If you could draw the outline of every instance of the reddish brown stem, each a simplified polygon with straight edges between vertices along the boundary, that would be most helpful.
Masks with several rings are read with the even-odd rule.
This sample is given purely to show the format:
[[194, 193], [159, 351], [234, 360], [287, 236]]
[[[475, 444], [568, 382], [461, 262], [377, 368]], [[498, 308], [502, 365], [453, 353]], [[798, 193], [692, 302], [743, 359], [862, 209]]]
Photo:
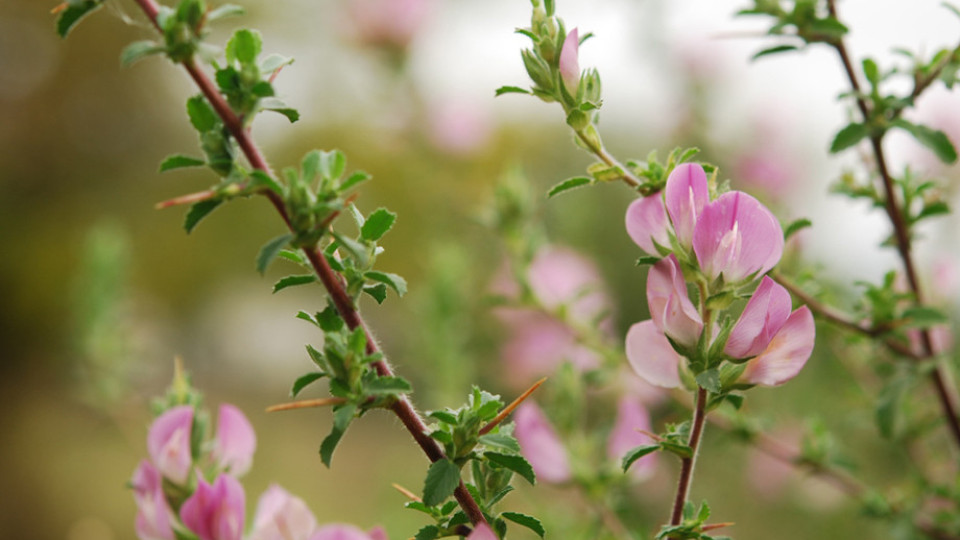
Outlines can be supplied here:
[[702, 388], [698, 388], [691, 431], [688, 445], [692, 451], [692, 455], [688, 458], [682, 458], [677, 490], [671, 514], [671, 525], [679, 525], [682, 520], [684, 506], [688, 498], [690, 488], [699, 445], [703, 430], [706, 414], [705, 409], [707, 397], [707, 391]]
[[[252, 167], [272, 175], [270, 168], [239, 116], [230, 108], [206, 73], [199, 68], [194, 60], [190, 59], [181, 63], [221, 119], [227, 129], [234, 138]], [[367, 336], [367, 353], [372, 354], [380, 352], [376, 342], [367, 330], [351, 298], [347, 293], [339, 276], [333, 270], [317, 246], [304, 251], [338, 311], [350, 329], [363, 328]], [[427, 426], [406, 397], [401, 395], [390, 408], [401, 421], [430, 460], [434, 462], [446, 457], [438, 443], [427, 434]], [[453, 494], [473, 524], [486, 522], [482, 512], [461, 481]], [[289, 228], [291, 224], [284, 200], [271, 191], [263, 193], [268, 198]], [[159, 6], [154, 0], [135, 0], [158, 30], [157, 17]], [[380, 375], [390, 377], [393, 373], [386, 361], [380, 360], [373, 365]]]

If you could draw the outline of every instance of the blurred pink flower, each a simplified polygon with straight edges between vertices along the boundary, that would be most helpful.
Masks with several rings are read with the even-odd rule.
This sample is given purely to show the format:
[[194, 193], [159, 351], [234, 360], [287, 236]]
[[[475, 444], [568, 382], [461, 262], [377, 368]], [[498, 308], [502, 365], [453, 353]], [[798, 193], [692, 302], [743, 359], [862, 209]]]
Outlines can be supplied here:
[[423, 25], [431, 10], [431, 0], [348, 0], [347, 11], [354, 31], [361, 42], [368, 45], [381, 47], [406, 48]]
[[678, 343], [690, 347], [696, 345], [704, 328], [700, 314], [689, 298], [686, 283], [675, 256], [671, 254], [655, 264], [648, 273], [646, 287], [648, 307], [654, 324], [658, 329]]
[[367, 533], [356, 527], [351, 525], [341, 524], [330, 524], [322, 527], [313, 534], [309, 540], [387, 540], [386, 534], [381, 528], [377, 528]]
[[486, 523], [482, 523], [477, 525], [467, 538], [467, 540], [498, 540], [497, 536], [489, 526]]
[[222, 404], [219, 410], [217, 431], [213, 455], [221, 467], [234, 476], [239, 477], [243, 475], [250, 469], [256, 445], [256, 436], [252, 426], [244, 414], [235, 406], [228, 404]]
[[679, 371], [683, 359], [673, 348], [665, 336], [656, 326], [652, 320], [646, 320], [631, 326], [626, 337], [626, 354], [629, 364], [638, 375], [651, 384], [665, 388], [675, 388], [681, 386]]
[[[634, 396], [622, 396], [618, 403], [617, 414], [614, 426], [609, 436], [607, 445], [608, 455], [611, 459], [619, 461], [631, 449], [639, 446], [652, 444], [654, 441], [647, 435], [639, 432], [638, 430], [651, 431], [651, 426], [649, 413], [640, 400]], [[639, 481], [650, 477], [655, 469], [657, 457], [655, 452], [639, 459], [630, 468], [631, 474]]]
[[539, 250], [531, 262], [528, 272], [528, 278], [532, 291], [543, 306], [550, 310], [566, 307], [569, 315], [576, 321], [586, 323], [595, 323], [597, 318], [610, 309], [611, 302], [603, 286], [603, 280], [596, 266], [589, 260], [574, 251], [566, 248], [549, 246]]
[[137, 514], [135, 520], [135, 529], [137, 536], [140, 540], [171, 540], [175, 538], [171, 523], [173, 516], [162, 489], [162, 478], [159, 472], [149, 460], [143, 460], [135, 471], [131, 482], [137, 507]]
[[277, 485], [271, 485], [261, 496], [258, 502], [250, 535], [246, 540], [308, 540], [317, 528], [317, 522], [314, 516], [302, 499], [293, 496]]
[[630, 204], [626, 212], [625, 223], [628, 234], [632, 240], [648, 254], [657, 255], [655, 243], [668, 248], [670, 244], [669, 237], [667, 216], [662, 194], [657, 193], [652, 195], [637, 199]]
[[490, 116], [477, 103], [450, 100], [442, 103], [432, 105], [429, 109], [429, 137], [435, 148], [451, 154], [458, 155], [467, 155], [482, 149], [490, 139], [492, 128], [489, 120]]
[[512, 381], [516, 381], [519, 386], [528, 385], [531, 380], [552, 374], [557, 367], [564, 362], [569, 362], [578, 369], [585, 370], [597, 367], [600, 363], [600, 357], [596, 352], [577, 343], [577, 339], [572, 330], [559, 321], [539, 313], [524, 312], [512, 318], [514, 331], [503, 346], [501, 356]]
[[180, 516], [184, 525], [202, 540], [241, 540], [244, 528], [245, 504], [245, 494], [242, 486], [232, 475], [220, 474], [211, 487], [202, 477], [198, 479], [196, 491], [180, 507]]
[[797, 181], [795, 167], [788, 163], [782, 152], [774, 148], [752, 147], [750, 153], [744, 154], [739, 157], [734, 165], [735, 177], [742, 186], [758, 190], [774, 200], [779, 201], [788, 193]]
[[148, 452], [154, 464], [161, 474], [173, 482], [181, 485], [185, 484], [189, 476], [192, 462], [191, 451], [191, 439], [194, 411], [191, 405], [182, 405], [170, 409], [155, 419], [149, 430], [147, 440]]
[[539, 480], [550, 483], [562, 483], [571, 479], [571, 471], [566, 450], [549, 421], [539, 407], [533, 401], [526, 401], [518, 407], [514, 414], [515, 428], [514, 435], [519, 442], [522, 450], [522, 454], [532, 466]]
[[562, 46], [559, 59], [559, 69], [562, 81], [566, 89], [572, 96], [576, 96], [579, 84], [580, 76], [580, 70], [578, 60], [579, 37], [577, 28], [573, 28], [567, 35]]

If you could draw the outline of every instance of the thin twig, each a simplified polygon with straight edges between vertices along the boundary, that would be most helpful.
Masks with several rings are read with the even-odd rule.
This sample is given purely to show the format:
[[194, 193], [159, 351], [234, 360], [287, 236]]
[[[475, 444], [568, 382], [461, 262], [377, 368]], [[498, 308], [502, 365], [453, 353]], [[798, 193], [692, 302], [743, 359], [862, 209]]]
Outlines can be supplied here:
[[700, 441], [703, 430], [706, 414], [705, 409], [707, 397], [707, 391], [702, 388], [698, 388], [692, 426], [688, 445], [692, 451], [692, 455], [687, 458], [682, 458], [677, 490], [671, 514], [671, 525], [679, 525], [682, 520], [684, 506], [687, 501]]

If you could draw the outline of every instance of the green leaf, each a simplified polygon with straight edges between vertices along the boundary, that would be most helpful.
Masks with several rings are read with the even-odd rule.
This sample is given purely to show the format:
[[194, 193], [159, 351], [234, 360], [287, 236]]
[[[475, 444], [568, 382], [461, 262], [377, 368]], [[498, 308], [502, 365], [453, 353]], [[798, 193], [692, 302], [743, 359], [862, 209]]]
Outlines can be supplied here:
[[165, 172], [176, 169], [201, 166], [205, 164], [205, 161], [199, 158], [177, 154], [166, 157], [159, 167], [159, 172]]
[[880, 83], [880, 74], [879, 69], [875, 61], [869, 58], [865, 58], [862, 62], [862, 66], [864, 74], [872, 86], [875, 87]]
[[398, 296], [403, 296], [407, 291], [407, 284], [404, 278], [396, 274], [377, 271], [368, 271], [363, 275], [368, 279], [385, 284], [395, 290]]
[[191, 123], [197, 131], [202, 133], [213, 130], [219, 122], [219, 118], [213, 109], [202, 95], [197, 95], [188, 99], [187, 104], [187, 112]]
[[320, 453], [322, 462], [329, 468], [331, 463], [332, 455], [344, 433], [354, 417], [356, 410], [356, 405], [351, 403], [347, 403], [334, 410], [334, 425], [329, 435], [322, 441], [319, 453]]
[[414, 540], [434, 540], [438, 538], [440, 534], [440, 529], [435, 525], [428, 525], [420, 529], [415, 535]]
[[372, 395], [393, 395], [411, 392], [412, 386], [407, 380], [400, 377], [391, 376], [391, 377], [382, 376], [371, 380], [365, 384], [364, 388], [366, 393]]
[[545, 531], [540, 520], [535, 517], [515, 512], [504, 512], [499, 515], [503, 518], [511, 521], [529, 529], [542, 538], [544, 537]]
[[518, 440], [512, 436], [499, 433], [488, 433], [479, 437], [478, 440], [480, 443], [492, 448], [503, 450], [514, 453], [520, 453], [521, 449]]
[[378, 240], [391, 229], [396, 219], [397, 215], [385, 208], [379, 208], [369, 215], [361, 228], [361, 237], [366, 240], [370, 241], [374, 241]]
[[320, 327], [319, 323], [315, 320], [313, 316], [306, 312], [301, 310], [297, 313], [296, 318], [312, 323], [316, 326]]
[[785, 241], [793, 235], [803, 229], [812, 226], [812, 222], [806, 218], [800, 218], [790, 223], [784, 230], [784, 239]]
[[853, 146], [869, 135], [869, 130], [865, 124], [859, 123], [851, 123], [839, 131], [832, 142], [830, 149], [830, 153], [836, 153]]
[[427, 416], [434, 419], [438, 420], [441, 422], [451, 425], [457, 424], [457, 416], [449, 411], [431, 411]]
[[261, 187], [271, 190], [278, 195], [283, 195], [283, 188], [277, 181], [264, 171], [260, 170], [256, 170], [250, 173], [250, 186], [256, 188]]
[[633, 463], [644, 456], [660, 450], [661, 446], [657, 443], [652, 445], [646, 445], [633, 448], [624, 455], [621, 466], [625, 473]]
[[444, 458], [432, 463], [429, 469], [425, 481], [422, 501], [428, 506], [435, 506], [441, 503], [452, 494], [460, 482], [460, 472], [459, 467], [448, 459]]
[[226, 49], [226, 54], [227, 62], [231, 63], [235, 60], [244, 65], [253, 64], [261, 51], [262, 45], [262, 39], [259, 32], [247, 29], [241, 29], [236, 31], [227, 44]]
[[295, 380], [290, 393], [291, 397], [296, 397], [305, 387], [318, 380], [326, 376], [326, 373], [318, 372], [310, 372], [299, 377]]
[[68, 2], [68, 6], [61, 13], [56, 23], [56, 28], [58, 35], [64, 39], [77, 23], [83, 18], [100, 8], [103, 4], [103, 0], [87, 0], [85, 1], [76, 1]]
[[223, 202], [221, 199], [211, 199], [198, 202], [192, 205], [186, 215], [183, 226], [188, 234], [197, 226], [197, 224], [207, 216]]
[[166, 50], [165, 47], [153, 41], [147, 40], [134, 42], [125, 47], [120, 56], [121, 65], [125, 67], [129, 66], [142, 59], [150, 55], [162, 53]]
[[751, 60], [756, 60], [763, 57], [771, 55], [786, 52], [799, 50], [796, 46], [792, 45], [777, 45], [779, 46], [770, 47], [762, 50], [754, 54], [751, 58]]
[[561, 193], [580, 187], [591, 184], [594, 180], [589, 177], [574, 177], [565, 180], [553, 186], [548, 192], [547, 197], [551, 198]]
[[536, 476], [532, 467], [522, 456], [516, 455], [509, 455], [492, 452], [485, 452], [484, 457], [493, 463], [510, 470], [518, 474], [528, 481], [532, 485], [536, 483]]
[[936, 325], [949, 323], [949, 319], [942, 311], [929, 307], [921, 306], [906, 309], [903, 313], [903, 316], [906, 321], [906, 327], [911, 328], [928, 328]]
[[935, 200], [924, 205], [922, 209], [913, 220], [916, 221], [927, 218], [950, 213], [950, 206], [945, 202]]
[[693, 452], [689, 445], [667, 441], [660, 442], [660, 447], [664, 450], [672, 453], [683, 459], [693, 457]]
[[295, 59], [274, 53], [267, 56], [261, 61], [261, 71], [268, 74], [273, 72], [280, 68], [293, 63]]
[[372, 178], [371, 175], [363, 171], [356, 171], [350, 175], [344, 182], [340, 184], [339, 191], [345, 191], [355, 186]]
[[225, 4], [207, 12], [206, 17], [207, 22], [213, 22], [220, 19], [233, 16], [240, 16], [246, 13], [245, 9], [241, 6], [232, 4]]
[[953, 164], [957, 159], [957, 152], [954, 146], [946, 134], [939, 130], [935, 130], [926, 126], [914, 124], [901, 118], [892, 121], [892, 125], [908, 132], [921, 144], [932, 150], [941, 161], [947, 164]]
[[903, 417], [902, 410], [903, 399], [909, 383], [902, 377], [895, 377], [881, 391], [878, 397], [875, 412], [875, 417], [879, 431], [884, 438], [893, 439], [901, 430]]
[[719, 393], [721, 389], [720, 384], [720, 376], [719, 371], [715, 368], [713, 368], [700, 373], [696, 377], [696, 381], [700, 387], [714, 393]]
[[317, 314], [317, 323], [324, 332], [338, 332], [345, 326], [345, 322], [342, 318], [339, 313], [333, 305], [328, 305], [325, 309]]
[[378, 304], [382, 304], [386, 300], [387, 294], [387, 289], [386, 285], [382, 283], [377, 283], [379, 284], [365, 286], [362, 291], [375, 299]]
[[271, 262], [277, 256], [281, 250], [285, 248], [294, 237], [292, 233], [286, 233], [271, 240], [262, 247], [256, 259], [256, 269], [262, 276]]
[[275, 293], [289, 287], [313, 283], [317, 281], [317, 277], [312, 274], [305, 274], [301, 275], [292, 275], [282, 278], [276, 282], [273, 288], [273, 293]]
[[504, 94], [511, 93], [530, 94], [530, 91], [523, 88], [518, 87], [514, 86], [503, 86], [495, 90], [495, 96], [497, 97]]
[[649, 256], [640, 256], [636, 262], [636, 266], [649, 265], [653, 265], [660, 261], [663, 257]]
[[327, 152], [321, 152], [320, 171], [323, 177], [331, 179], [338, 179], [343, 175], [346, 165], [346, 157], [339, 149]]
[[274, 97], [265, 97], [258, 102], [261, 109], [278, 113], [286, 117], [290, 123], [294, 123], [298, 121], [300, 117], [298, 110], [291, 107], [281, 100]]

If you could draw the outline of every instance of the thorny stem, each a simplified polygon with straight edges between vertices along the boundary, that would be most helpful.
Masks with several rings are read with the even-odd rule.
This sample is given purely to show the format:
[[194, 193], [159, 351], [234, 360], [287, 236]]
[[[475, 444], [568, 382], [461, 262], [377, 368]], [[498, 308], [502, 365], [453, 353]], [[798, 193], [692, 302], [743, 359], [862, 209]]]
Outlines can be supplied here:
[[[908, 227], [897, 201], [893, 180], [889, 172], [882, 144], [883, 134], [869, 136], [879, 176], [880, 174], [885, 196], [885, 210], [893, 227], [899, 253], [910, 288], [914, 295], [917, 306], [923, 304], [923, 298], [911, 250], [911, 245]], [[943, 413], [956, 444], [960, 447], [960, 423], [955, 402], [946, 383], [946, 378], [941, 365], [937, 364], [931, 372], [931, 376]], [[870, 106], [862, 94], [860, 85], [852, 64], [843, 39], [839, 38], [830, 44], [837, 50], [856, 99], [857, 106], [865, 123], [870, 121]], [[921, 341], [923, 358], [929, 358], [936, 355], [929, 329], [923, 328], [921, 332]], [[937, 78], [935, 73], [930, 78], [916, 82], [912, 97], [915, 98]], [[838, 19], [835, 0], [827, 0], [829, 12], [833, 18]], [[946, 65], [941, 64], [937, 73]]]
[[[272, 175], [271, 169], [250, 135], [249, 129], [244, 128], [242, 120], [228, 105], [206, 73], [199, 68], [194, 60], [190, 59], [181, 63], [223, 122], [240, 147], [252, 167]], [[317, 245], [304, 251], [339, 313], [350, 329], [364, 328], [367, 338], [367, 354], [379, 353], [379, 347], [369, 332], [346, 290], [340, 277], [330, 266]], [[390, 409], [398, 417], [430, 460], [434, 462], [446, 457], [438, 443], [427, 435], [427, 426], [406, 396], [399, 396]], [[480, 508], [461, 481], [453, 494], [473, 524], [486, 523]], [[135, 0], [155, 27], [159, 30], [157, 19], [160, 7], [155, 0]], [[287, 225], [291, 227], [290, 219], [283, 200], [270, 190], [263, 193], [268, 198]], [[394, 373], [384, 359], [373, 364], [380, 376], [390, 376]]]
[[692, 427], [688, 444], [692, 451], [691, 457], [681, 459], [681, 470], [671, 516], [671, 525], [678, 525], [682, 522], [683, 509], [688, 497], [700, 441], [703, 430], [706, 414], [705, 409], [707, 397], [707, 390], [698, 387]]

